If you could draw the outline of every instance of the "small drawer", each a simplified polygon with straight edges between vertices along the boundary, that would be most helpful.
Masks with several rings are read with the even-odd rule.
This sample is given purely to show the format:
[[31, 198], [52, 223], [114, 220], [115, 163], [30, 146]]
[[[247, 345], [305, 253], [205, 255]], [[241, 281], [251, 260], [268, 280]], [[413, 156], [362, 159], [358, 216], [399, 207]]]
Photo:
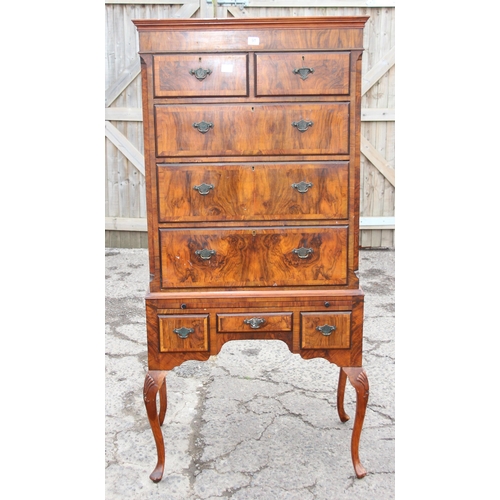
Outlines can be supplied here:
[[246, 333], [256, 331], [291, 332], [292, 328], [292, 312], [286, 312], [284, 313], [258, 313], [236, 314], [217, 314], [217, 331], [220, 333]]
[[341, 312], [319, 313], [301, 313], [301, 347], [304, 349], [348, 349], [350, 345], [351, 312]]
[[349, 95], [349, 84], [350, 52], [294, 52], [292, 53], [264, 53], [256, 54], [256, 96], [311, 95]]
[[197, 352], [208, 351], [208, 315], [158, 315], [159, 324], [160, 348], [160, 352]]
[[182, 97], [235, 96], [248, 96], [247, 59], [247, 54], [176, 54], [174, 55], [154, 55], [154, 89], [155, 97]]

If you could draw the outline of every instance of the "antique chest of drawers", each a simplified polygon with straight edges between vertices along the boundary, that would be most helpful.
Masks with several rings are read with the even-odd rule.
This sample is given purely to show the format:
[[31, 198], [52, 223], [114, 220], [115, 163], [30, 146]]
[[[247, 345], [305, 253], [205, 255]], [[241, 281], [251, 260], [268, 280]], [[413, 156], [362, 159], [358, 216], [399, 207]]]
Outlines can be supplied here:
[[[367, 474], [359, 461], [358, 448], [368, 397], [368, 381], [362, 365], [363, 294], [358, 281], [360, 97], [363, 30], [367, 17], [299, 17], [291, 18], [134, 20], [139, 33], [142, 80], [150, 269], [150, 283], [146, 301], [148, 348], [148, 368], [144, 388], [145, 404], [158, 451], [158, 463], [150, 477], [157, 482], [163, 476], [165, 453], [161, 427], [166, 411], [166, 371], [189, 359], [204, 360], [218, 353], [225, 342], [241, 339], [279, 339], [304, 358], [322, 357], [339, 366], [338, 415], [343, 422], [349, 418], [342, 409], [346, 379], [356, 388], [357, 400], [351, 447], [353, 465], [358, 478]], [[159, 392], [160, 408], [155, 404]]]

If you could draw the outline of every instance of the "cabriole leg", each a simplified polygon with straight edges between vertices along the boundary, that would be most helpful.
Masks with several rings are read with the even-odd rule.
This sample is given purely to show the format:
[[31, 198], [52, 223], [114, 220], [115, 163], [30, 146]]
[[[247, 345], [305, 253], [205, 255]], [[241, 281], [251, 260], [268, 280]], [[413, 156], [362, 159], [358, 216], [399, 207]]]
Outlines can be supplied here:
[[353, 428], [351, 443], [351, 452], [352, 460], [357, 478], [362, 478], [366, 475], [366, 471], [359, 461], [359, 442], [367, 406], [369, 391], [369, 385], [366, 373], [362, 367], [342, 367], [340, 371], [339, 384], [338, 402], [341, 401], [339, 412], [340, 418], [343, 422], [350, 418], [345, 413], [343, 407], [343, 399], [346, 380], [345, 379], [346, 375], [356, 392], [356, 413]]
[[[149, 478], [154, 482], [159, 482], [163, 476], [165, 460], [165, 449], [161, 426], [165, 417], [167, 404], [166, 389], [166, 371], [148, 371], [145, 378], [144, 389], [144, 400], [148, 417], [155, 441], [156, 445], [158, 458], [156, 466]], [[160, 391], [160, 411], [158, 414], [156, 402], [158, 391]]]
[[344, 399], [347, 376], [345, 372], [340, 367], [337, 395], [337, 409], [339, 417], [342, 422], [346, 422], [350, 417], [345, 413], [344, 406]]

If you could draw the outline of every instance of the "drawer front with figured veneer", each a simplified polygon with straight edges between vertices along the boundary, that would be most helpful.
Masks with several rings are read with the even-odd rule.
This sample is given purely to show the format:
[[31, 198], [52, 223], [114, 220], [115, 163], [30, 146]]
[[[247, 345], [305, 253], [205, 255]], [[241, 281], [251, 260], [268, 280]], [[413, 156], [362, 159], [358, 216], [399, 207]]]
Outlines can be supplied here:
[[202, 169], [198, 164], [161, 164], [157, 165], [158, 185], [158, 209], [160, 222], [190, 221], [265, 220], [347, 219], [348, 211], [348, 162], [322, 162], [316, 164], [312, 163], [262, 164], [205, 164]]
[[289, 286], [299, 283], [306, 285], [345, 285], [347, 281], [347, 248], [348, 230], [347, 226], [320, 226], [322, 227], [245, 228], [160, 229], [161, 265], [161, 275], [162, 286], [171, 288], [261, 286], [273, 287], [278, 286]]
[[254, 331], [288, 332], [292, 331], [292, 312], [286, 313], [257, 313], [235, 314], [217, 314], [217, 331], [220, 333], [246, 333]]
[[166, 315], [158, 314], [159, 328], [159, 347], [160, 352], [199, 352], [208, 351], [208, 315]]
[[349, 95], [349, 84], [350, 52], [288, 52], [284, 53], [262, 53], [256, 54], [256, 95], [260, 96], [315, 95]]
[[247, 96], [248, 92], [247, 63], [248, 56], [243, 54], [171, 54], [169, 55], [155, 55], [153, 68], [154, 74], [154, 85], [155, 97], [183, 97], [234, 96]]
[[301, 347], [304, 349], [346, 349], [350, 348], [351, 312], [308, 313], [304, 311], [301, 315]]
[[349, 102], [338, 103], [276, 104], [254, 104], [159, 105], [155, 106], [156, 127], [156, 154], [160, 157], [184, 157], [278, 155], [304, 155], [349, 154]]

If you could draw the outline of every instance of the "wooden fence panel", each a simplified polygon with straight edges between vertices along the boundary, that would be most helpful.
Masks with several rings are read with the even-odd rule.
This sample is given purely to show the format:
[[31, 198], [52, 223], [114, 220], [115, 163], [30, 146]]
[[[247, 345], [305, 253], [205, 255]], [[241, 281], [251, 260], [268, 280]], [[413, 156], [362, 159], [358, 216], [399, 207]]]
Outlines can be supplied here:
[[199, 0], [169, 0], [168, 3], [151, 1], [146, 6], [124, 0], [120, 2], [106, 2], [106, 92], [105, 96], [106, 178], [106, 234], [105, 245], [111, 247], [147, 247], [145, 186], [143, 148], [142, 101], [140, 78], [140, 64], [138, 54], [138, 38], [136, 29], [132, 22], [133, 19], [154, 18], [189, 17], [200, 9]]
[[394, 1], [360, 0], [230, 0], [213, 5], [205, 0], [149, 0], [148, 4], [138, 4], [136, 0], [106, 0], [106, 195], [106, 246], [127, 247], [147, 247], [146, 212], [143, 157], [141, 95], [137, 34], [131, 19], [148, 18], [196, 17], [272, 17], [295, 16], [370, 16], [365, 31], [363, 66], [361, 148], [361, 222], [360, 247], [394, 247], [395, 173], [395, 14]]

